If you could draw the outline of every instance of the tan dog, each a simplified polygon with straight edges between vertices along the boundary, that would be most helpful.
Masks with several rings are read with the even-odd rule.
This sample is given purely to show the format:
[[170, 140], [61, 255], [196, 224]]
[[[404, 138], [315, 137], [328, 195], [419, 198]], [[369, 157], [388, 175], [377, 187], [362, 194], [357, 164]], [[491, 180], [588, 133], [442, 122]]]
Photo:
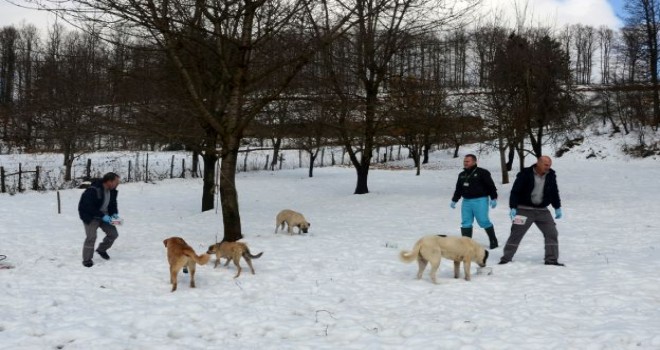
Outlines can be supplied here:
[[470, 272], [470, 268], [471, 262], [475, 262], [481, 267], [485, 267], [489, 252], [481, 246], [475, 241], [467, 237], [448, 237], [444, 235], [430, 235], [423, 237], [417, 241], [411, 252], [401, 250], [400, 257], [403, 262], [409, 263], [416, 259], [418, 262], [419, 267], [417, 279], [421, 279], [423, 273], [428, 263], [432, 264], [431, 265], [430, 277], [433, 283], [437, 283], [436, 278], [437, 269], [439, 269], [441, 258], [449, 259], [454, 261], [454, 277], [459, 278], [460, 263], [463, 262], [465, 276], [465, 280], [470, 281], [471, 277]]
[[232, 259], [237, 269], [237, 274], [233, 277], [236, 278], [240, 276], [242, 269], [240, 265], [240, 259], [242, 256], [247, 263], [251, 270], [252, 274], [256, 274], [251, 262], [251, 259], [257, 259], [262, 256], [263, 252], [256, 255], [251, 254], [246, 244], [241, 242], [222, 242], [209, 246], [207, 254], [216, 254], [216, 260], [214, 266], [216, 269], [222, 257], [228, 258], [225, 264], [226, 267]]
[[196, 264], [205, 265], [211, 257], [207, 254], [198, 256], [192, 248], [180, 237], [171, 237], [162, 241], [167, 249], [167, 255], [170, 268], [170, 275], [173, 293], [177, 288], [177, 277], [179, 270], [185, 266], [187, 266], [190, 273], [190, 287], [195, 289], [195, 284], [194, 277]]
[[308, 222], [306, 220], [302, 214], [289, 209], [285, 209], [278, 213], [276, 217], [276, 224], [275, 233], [279, 232], [278, 231], [278, 226], [282, 231], [284, 228], [284, 224], [287, 223], [287, 231], [291, 236], [293, 233], [293, 228], [296, 227], [299, 229], [299, 233], [307, 233], [309, 228], [312, 225]]

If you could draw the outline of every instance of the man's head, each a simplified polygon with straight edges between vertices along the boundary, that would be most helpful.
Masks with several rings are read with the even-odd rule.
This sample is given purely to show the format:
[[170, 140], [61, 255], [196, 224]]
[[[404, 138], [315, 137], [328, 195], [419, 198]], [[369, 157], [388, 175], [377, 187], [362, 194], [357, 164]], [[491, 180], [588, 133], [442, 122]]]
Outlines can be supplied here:
[[463, 163], [465, 169], [468, 169], [473, 167], [476, 166], [477, 162], [477, 158], [476, 156], [472, 154], [469, 154], [465, 156]]
[[467, 154], [463, 160], [463, 168], [468, 169], [469, 169], [477, 165], [477, 156], [476, 156], [473, 154]]
[[538, 174], [543, 175], [547, 173], [548, 173], [551, 168], [552, 164], [552, 161], [550, 157], [546, 156], [542, 156], [538, 158], [536, 165], [536, 170]]
[[102, 181], [104, 188], [108, 190], [112, 190], [116, 189], [119, 183], [120, 179], [119, 175], [115, 173], [111, 172], [110, 172], [108, 173], [107, 173], [103, 176]]

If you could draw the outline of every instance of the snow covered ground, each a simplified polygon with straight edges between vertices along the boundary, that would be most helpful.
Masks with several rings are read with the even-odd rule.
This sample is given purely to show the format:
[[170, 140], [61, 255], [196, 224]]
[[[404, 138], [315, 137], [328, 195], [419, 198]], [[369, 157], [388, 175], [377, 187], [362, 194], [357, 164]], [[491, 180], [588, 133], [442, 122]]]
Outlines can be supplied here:
[[[155, 184], [135, 183], [120, 185], [119, 207], [125, 223], [107, 262], [96, 255], [94, 268], [83, 268], [80, 257], [84, 234], [76, 209], [81, 190], [62, 190], [63, 214], [57, 215], [55, 192], [0, 196], [0, 250], [16, 268], [0, 271], [0, 349], [404, 349], [660, 349], [660, 198], [660, 165], [656, 159], [632, 160], [622, 156], [586, 160], [579, 150], [555, 160], [565, 217], [558, 222], [561, 267], [543, 266], [543, 240], [537, 228], [530, 229], [511, 265], [497, 266], [502, 248], [492, 251], [490, 276], [474, 275], [472, 282], [452, 279], [452, 263], [443, 261], [437, 285], [430, 283], [427, 272], [421, 281], [415, 279], [417, 264], [403, 264], [397, 259], [400, 249], [408, 250], [422, 234], [459, 234], [460, 212], [448, 207], [461, 159], [452, 159], [447, 151], [434, 152], [432, 162], [417, 178], [412, 170], [371, 170], [369, 195], [354, 196], [355, 171], [340, 167], [316, 169], [314, 179], [307, 178], [305, 169], [240, 174], [237, 180], [245, 239], [253, 253], [265, 252], [254, 264], [256, 275], [251, 275], [243, 261], [244, 273], [234, 280], [234, 267], [198, 266], [195, 289], [188, 288], [189, 276], [180, 274], [178, 291], [171, 293], [163, 238], [181, 236], [200, 253], [220, 235], [221, 216], [215, 212], [199, 213], [201, 180], [167, 180]], [[275, 214], [284, 207], [301, 211], [312, 224], [308, 235], [273, 234]], [[508, 236], [508, 185], [499, 185], [500, 205], [490, 213], [502, 246]], [[496, 154], [482, 154], [479, 162], [498, 178]], [[488, 240], [483, 230], [475, 228], [475, 239], [485, 245]]]

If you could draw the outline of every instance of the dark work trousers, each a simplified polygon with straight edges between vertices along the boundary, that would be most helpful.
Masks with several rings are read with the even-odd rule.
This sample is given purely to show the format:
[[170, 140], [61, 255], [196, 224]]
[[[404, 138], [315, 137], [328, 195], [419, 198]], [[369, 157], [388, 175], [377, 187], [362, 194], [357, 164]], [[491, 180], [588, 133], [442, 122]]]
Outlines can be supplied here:
[[118, 236], [118, 232], [115, 226], [99, 221], [101, 220], [94, 219], [88, 224], [84, 224], [86, 237], [83, 248], [83, 261], [92, 260], [94, 251], [95, 244], [97, 237], [97, 231], [99, 227], [106, 235], [101, 244], [99, 245], [98, 250], [104, 252], [108, 250], [111, 247]]
[[530, 209], [520, 208], [517, 211], [517, 216], [523, 216], [527, 218], [524, 224], [512, 224], [511, 233], [507, 241], [503, 250], [504, 254], [501, 259], [502, 262], [508, 262], [512, 260], [517, 250], [519, 245], [529, 228], [534, 224], [539, 228], [543, 235], [545, 240], [545, 262], [556, 262], [558, 259], [558, 232], [550, 210], [547, 208]]

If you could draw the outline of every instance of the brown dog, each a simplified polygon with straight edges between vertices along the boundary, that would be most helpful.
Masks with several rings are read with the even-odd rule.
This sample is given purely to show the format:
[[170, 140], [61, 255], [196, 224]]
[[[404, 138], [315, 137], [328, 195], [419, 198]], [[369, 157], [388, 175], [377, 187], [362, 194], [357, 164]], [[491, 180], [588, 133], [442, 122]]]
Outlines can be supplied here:
[[287, 231], [291, 236], [293, 233], [293, 228], [296, 227], [298, 228], [298, 233], [307, 233], [311, 223], [307, 222], [302, 214], [288, 209], [286, 209], [279, 212], [276, 217], [276, 224], [275, 233], [278, 233], [278, 228], [283, 231], [285, 222], [287, 226]]
[[195, 289], [195, 282], [194, 280], [196, 264], [204, 265], [209, 261], [210, 257], [207, 253], [200, 256], [198, 256], [192, 248], [180, 237], [171, 237], [162, 241], [167, 249], [168, 260], [170, 267], [170, 275], [173, 293], [177, 288], [177, 277], [179, 270], [185, 266], [187, 266], [190, 273], [190, 287]]
[[449, 259], [454, 261], [454, 277], [459, 279], [460, 263], [463, 262], [465, 276], [465, 280], [470, 281], [471, 277], [470, 272], [471, 261], [477, 263], [480, 267], [484, 267], [489, 254], [487, 250], [482, 247], [475, 241], [467, 237], [450, 237], [443, 235], [430, 235], [421, 238], [416, 243], [411, 252], [405, 251], [400, 251], [400, 257], [403, 262], [409, 263], [416, 259], [418, 262], [419, 267], [417, 279], [421, 279], [423, 272], [429, 262], [431, 265], [430, 277], [433, 283], [437, 283], [436, 278], [436, 273], [440, 265], [441, 258]]
[[262, 256], [263, 252], [256, 255], [251, 254], [246, 244], [241, 242], [221, 242], [209, 246], [207, 254], [216, 254], [216, 259], [214, 267], [216, 269], [222, 257], [228, 258], [225, 264], [226, 267], [232, 259], [237, 269], [237, 274], [233, 277], [236, 278], [240, 276], [242, 269], [240, 265], [240, 258], [242, 257], [247, 263], [251, 270], [252, 274], [256, 274], [251, 262], [251, 259], [257, 259]]

